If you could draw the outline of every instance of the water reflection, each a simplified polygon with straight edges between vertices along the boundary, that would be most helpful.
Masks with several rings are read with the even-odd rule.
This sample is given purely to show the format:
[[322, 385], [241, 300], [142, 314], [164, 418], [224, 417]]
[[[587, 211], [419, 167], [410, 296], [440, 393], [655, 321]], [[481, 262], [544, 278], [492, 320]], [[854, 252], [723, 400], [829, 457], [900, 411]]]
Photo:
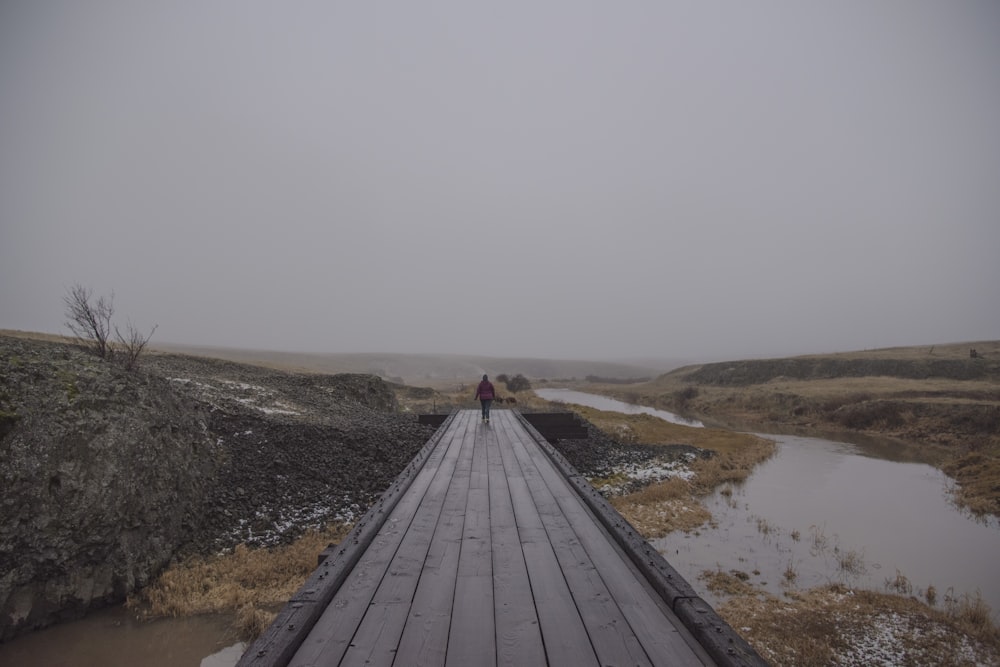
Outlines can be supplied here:
[[[995, 560], [1000, 551], [1000, 523], [995, 519], [975, 519], [955, 508], [947, 491], [953, 482], [939, 470], [923, 463], [899, 462], [912, 457], [893, 451], [891, 443], [853, 444], [797, 435], [761, 434], [779, 444], [775, 457], [759, 466], [742, 486], [718, 491], [704, 500], [717, 525], [703, 528], [694, 534], [675, 533], [654, 543], [709, 602], [714, 600], [697, 578], [705, 569], [739, 570], [751, 575], [751, 581], [779, 594], [788, 574], [795, 576], [794, 587], [803, 588], [840, 581], [881, 591], [901, 573], [917, 594], [934, 585], [939, 601], [951, 590], [954, 595], [981, 593], [996, 615], [1000, 610], [1000, 577], [995, 576]], [[635, 407], [605, 397], [573, 392], [571, 402], [623, 413]]]
[[235, 638], [231, 630], [232, 617], [221, 615], [209, 615], [144, 622], [136, 620], [133, 614], [121, 606], [93, 613], [81, 620], [50, 627], [0, 645], [0, 665], [18, 665], [46, 667], [162, 667], [231, 667], [236, 664], [245, 646]]

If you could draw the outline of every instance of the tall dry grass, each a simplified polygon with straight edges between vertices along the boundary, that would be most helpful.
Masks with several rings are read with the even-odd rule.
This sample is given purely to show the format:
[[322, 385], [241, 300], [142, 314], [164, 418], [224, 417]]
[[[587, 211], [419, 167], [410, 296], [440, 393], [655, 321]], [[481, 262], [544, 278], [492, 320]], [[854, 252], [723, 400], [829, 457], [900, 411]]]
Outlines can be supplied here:
[[726, 484], [739, 484], [747, 478], [755, 466], [773, 455], [776, 444], [753, 435], [712, 428], [697, 428], [671, 423], [647, 414], [632, 415], [574, 405], [570, 408], [607, 434], [628, 433], [631, 441], [647, 444], [685, 444], [713, 451], [713, 457], [693, 460], [691, 467], [695, 474], [691, 479], [672, 478], [653, 484], [633, 493], [610, 499], [611, 504], [647, 538], [661, 537], [675, 530], [691, 531], [712, 520], [712, 515], [697, 499]]
[[320, 531], [310, 531], [291, 544], [268, 549], [250, 549], [240, 544], [232, 553], [205, 557], [194, 557], [171, 566], [150, 586], [128, 601], [128, 605], [146, 617], [185, 616], [207, 613], [233, 613], [237, 615], [237, 625], [243, 638], [253, 638], [267, 627], [274, 615], [267, 610], [285, 604], [317, 566], [317, 557], [329, 544], [340, 542], [349, 530], [349, 526], [335, 525]]
[[712, 514], [692, 496], [690, 483], [682, 478], [671, 478], [660, 482], [652, 484], [636, 492], [622, 496], [611, 497], [610, 502], [641, 534], [650, 539], [664, 536], [676, 530], [689, 532], [712, 520]]
[[1000, 659], [1000, 634], [991, 619], [989, 607], [978, 597], [965, 597], [954, 600], [945, 611], [936, 610], [913, 597], [853, 589], [837, 584], [801, 591], [788, 591], [780, 598], [737, 581], [727, 573], [706, 571], [703, 575], [712, 590], [731, 596], [717, 608], [720, 614], [774, 666], [823, 666], [835, 664], [884, 664], [879, 656], [893, 655], [891, 664], [940, 665], [997, 664]]

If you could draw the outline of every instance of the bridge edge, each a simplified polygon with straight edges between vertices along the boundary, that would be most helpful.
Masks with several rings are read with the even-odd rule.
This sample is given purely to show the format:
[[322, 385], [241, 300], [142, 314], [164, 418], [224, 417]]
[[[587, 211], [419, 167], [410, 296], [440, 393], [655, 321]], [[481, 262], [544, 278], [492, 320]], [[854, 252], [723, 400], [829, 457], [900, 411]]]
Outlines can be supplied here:
[[531, 425], [518, 409], [513, 411], [532, 437], [612, 536], [688, 630], [721, 667], [767, 667], [768, 663], [705, 601], [698, 595], [684, 577], [667, 562], [665, 558], [579, 473], [571, 463]]

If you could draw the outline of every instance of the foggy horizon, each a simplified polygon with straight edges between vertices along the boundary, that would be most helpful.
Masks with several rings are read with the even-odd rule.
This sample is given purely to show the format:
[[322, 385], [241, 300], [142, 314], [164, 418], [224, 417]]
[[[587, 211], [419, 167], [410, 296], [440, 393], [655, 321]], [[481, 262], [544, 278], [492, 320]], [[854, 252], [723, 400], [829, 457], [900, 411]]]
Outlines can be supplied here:
[[1000, 3], [846, 2], [815, 6], [777, 0], [752, 4], [547, 2], [476, 5], [461, 2], [270, 5], [179, 1], [141, 6], [117, 0], [31, 2], [14, 0], [0, 4], [0, 328], [66, 334], [63, 297], [74, 283], [115, 298], [116, 322], [156, 331], [151, 343], [311, 353], [438, 354], [580, 360], [662, 359], [700, 361], [791, 356], [1000, 339]]

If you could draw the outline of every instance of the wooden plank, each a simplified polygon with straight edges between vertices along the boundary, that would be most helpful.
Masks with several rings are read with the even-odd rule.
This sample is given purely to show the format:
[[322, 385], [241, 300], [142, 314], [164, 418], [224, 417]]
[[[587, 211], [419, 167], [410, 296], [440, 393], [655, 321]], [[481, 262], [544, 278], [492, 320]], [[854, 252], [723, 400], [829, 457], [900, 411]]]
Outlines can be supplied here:
[[458, 667], [473, 665], [485, 667], [496, 665], [496, 645], [494, 615], [489, 481], [487, 463], [487, 439], [497, 439], [492, 427], [482, 427], [476, 430], [462, 542], [451, 627], [448, 639], [447, 665]]
[[[550, 489], [538, 466], [551, 469], [551, 463], [543, 456], [532, 458], [527, 448], [538, 449], [524, 430], [510, 428], [510, 440], [512, 449], [523, 470], [527, 484], [551, 544], [581, 615], [595, 652], [602, 665], [611, 664], [646, 665], [652, 664], [610, 592], [587, 551], [580, 542], [574, 529], [554, 496], [558, 494], [564, 499], [579, 504], [579, 499], [560, 477]], [[617, 559], [602, 565], [622, 568], [621, 561]], [[593, 521], [588, 515], [583, 521]]]
[[685, 629], [697, 643], [696, 649], [700, 650], [718, 665], [726, 667], [763, 667], [768, 663], [706, 603], [701, 599], [687, 581], [625, 520], [611, 506], [568, 462], [538, 431], [525, 421], [524, 426], [538, 446], [575, 490], [597, 519], [660, 598], [668, 603], [672, 612], [682, 621]]
[[469, 420], [462, 436], [458, 459], [450, 479], [446, 480], [443, 497], [425, 497], [410, 528], [395, 555], [373, 598], [371, 603], [340, 664], [346, 667], [366, 665], [389, 667], [393, 662], [404, 629], [431, 544], [439, 540], [445, 542], [456, 537], [460, 539], [466, 510], [475, 432], [475, 423]]
[[547, 657], [548, 664], [580, 666], [599, 664], [587, 631], [533, 500], [522, 469], [512, 449], [508, 428], [498, 429], [500, 450], [511, 494], [511, 498]]
[[[412, 522], [418, 519], [426, 521], [435, 509], [434, 499], [441, 496], [449, 483], [461, 449], [464, 428], [469, 422], [468, 417], [459, 416], [427, 462], [363, 556], [319, 619], [289, 664], [294, 667], [304, 667], [320, 664], [338, 664], [347, 649], [373, 598], [375, 591]], [[430, 501], [425, 508], [424, 500]]]
[[453, 475], [444, 506], [426, 555], [415, 590], [410, 613], [400, 631], [398, 655], [408, 665], [444, 665], [448, 633], [451, 621], [466, 506], [477, 422], [472, 416], [475, 412], [467, 411], [467, 429], [463, 432], [461, 464]]
[[644, 578], [583, 503], [581, 498], [531, 438], [522, 443], [524, 453], [529, 456], [579, 540], [578, 547], [585, 549], [630, 628], [653, 664], [688, 665], [712, 664], [710, 659], [667, 606], [644, 580]]
[[544, 647], [514, 513], [508, 481], [497, 438], [487, 438], [487, 467], [489, 476], [490, 522], [492, 557], [496, 659], [498, 665], [508, 667], [546, 664]]

